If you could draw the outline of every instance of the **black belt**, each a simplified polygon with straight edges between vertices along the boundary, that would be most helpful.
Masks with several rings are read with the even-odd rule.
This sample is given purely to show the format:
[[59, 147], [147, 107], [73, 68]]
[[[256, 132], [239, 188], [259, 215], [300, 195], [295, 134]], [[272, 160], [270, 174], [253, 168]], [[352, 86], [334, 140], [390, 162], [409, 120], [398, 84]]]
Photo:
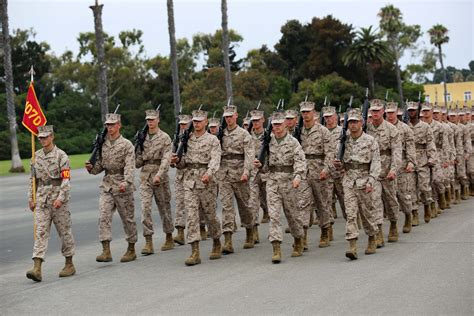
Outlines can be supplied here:
[[186, 163], [186, 167], [192, 169], [201, 169], [206, 168], [206, 169], [208, 168], [208, 164], [202, 163]]
[[346, 170], [362, 170], [369, 171], [370, 169], [370, 163], [362, 163], [354, 162], [350, 162], [348, 163], [344, 163], [344, 166]]
[[44, 186], [49, 185], [56, 186], [60, 186], [62, 182], [62, 179], [51, 179], [43, 180], [39, 179], [38, 184], [38, 186]]
[[383, 150], [380, 150], [380, 155], [390, 156], [392, 152], [391, 149], [387, 149]]
[[305, 158], [308, 159], [317, 159], [324, 160], [325, 158], [325, 154], [305, 154]]
[[269, 166], [269, 171], [272, 172], [278, 172], [289, 173], [293, 173], [294, 169], [293, 170], [293, 166], [285, 166], [279, 165], [281, 166]]
[[113, 175], [122, 174], [124, 173], [124, 169], [120, 169], [110, 170], [106, 169], [105, 171], [105, 175]]
[[244, 154], [237, 154], [233, 153], [235, 154], [230, 154], [224, 155], [220, 158], [223, 160], [244, 160], [245, 158]]
[[427, 144], [415, 144], [416, 149], [427, 149]]
[[148, 164], [156, 165], [160, 165], [161, 163], [161, 159], [154, 159], [152, 160], [148, 160], [144, 161], [144, 165], [150, 165]]

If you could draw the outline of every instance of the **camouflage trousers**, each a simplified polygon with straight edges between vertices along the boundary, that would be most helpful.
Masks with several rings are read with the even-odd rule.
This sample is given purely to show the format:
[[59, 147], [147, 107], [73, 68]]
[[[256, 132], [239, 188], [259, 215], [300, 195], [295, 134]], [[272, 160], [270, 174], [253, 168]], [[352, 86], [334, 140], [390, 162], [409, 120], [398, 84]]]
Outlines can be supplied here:
[[72, 223], [68, 203], [63, 203], [59, 209], [55, 209], [52, 205], [52, 201], [46, 205], [36, 204], [35, 218], [36, 230], [36, 238], [34, 242], [33, 254], [32, 258], [39, 258], [44, 259], [47, 249], [50, 235], [51, 223], [53, 222], [55, 226], [62, 243], [61, 250], [64, 257], [74, 256], [75, 250], [75, 245], [71, 227]]
[[103, 192], [102, 190], [100, 197], [99, 204], [100, 204], [99, 227], [99, 241], [112, 241], [112, 219], [116, 208], [120, 216], [126, 236], [127, 243], [136, 243], [137, 239], [137, 230], [134, 215], [134, 199], [133, 192], [126, 193], [122, 193], [115, 195], [109, 192]]
[[390, 221], [397, 221], [399, 216], [399, 204], [397, 198], [397, 179], [396, 179], [392, 181], [386, 180], [378, 180], [379, 185], [375, 185], [373, 193], [373, 201], [377, 216], [376, 221], [377, 224], [383, 224], [383, 215], [385, 214]]
[[[430, 167], [426, 165], [427, 166], [416, 167], [416, 175], [415, 180], [417, 192], [420, 200], [423, 205], [427, 205], [431, 203], [432, 199], [432, 193], [430, 181], [431, 179], [430, 173], [431, 175]], [[412, 195], [412, 201], [417, 203], [413, 205], [418, 205], [418, 195]]]
[[444, 171], [441, 165], [442, 164], [436, 164], [432, 169], [432, 182], [431, 180], [432, 188], [432, 195], [434, 200], [438, 200], [438, 196], [445, 193], [444, 176]]
[[[175, 198], [176, 202], [175, 221], [175, 227], [178, 228], [178, 227], [185, 228], [186, 226], [186, 213], [184, 199], [184, 190], [183, 181], [176, 179], [175, 184]], [[206, 222], [204, 214], [202, 209], [200, 207], [199, 211], [200, 225], [205, 227]]]
[[459, 161], [459, 162], [456, 166], [456, 179], [460, 184], [464, 185], [468, 184], [468, 181], [466, 169], [466, 161], [463, 156]]
[[330, 190], [333, 194], [330, 194], [330, 204], [331, 206], [336, 204], [336, 198], [339, 203], [343, 216], [344, 220], [345, 219], [347, 218], [344, 200], [344, 191], [342, 181], [342, 177], [338, 178], [332, 178], [330, 181]]
[[[323, 180], [323, 181], [311, 178], [307, 179], [316, 209], [316, 214], [318, 219], [318, 223], [321, 228], [327, 228], [335, 221], [332, 214], [331, 205], [332, 189], [330, 185], [329, 179]], [[309, 223], [309, 217], [308, 220]]]
[[170, 203], [171, 197], [169, 182], [160, 183], [158, 186], [152, 185], [147, 181], [140, 184], [140, 193], [142, 212], [143, 236], [149, 236], [154, 235], [152, 215], [152, 203], [153, 197], [156, 202], [162, 223], [163, 232], [166, 234], [172, 233], [174, 229]]
[[200, 219], [199, 210], [202, 209], [206, 223], [208, 227], [210, 236], [214, 239], [219, 239], [222, 233], [218, 217], [216, 213], [217, 205], [217, 184], [212, 183], [203, 188], [191, 188], [185, 187], [184, 192], [185, 207], [187, 211], [187, 242], [190, 243], [201, 240], [200, 231]]
[[252, 228], [255, 224], [255, 216], [249, 206], [250, 192], [249, 183], [220, 181], [219, 186], [219, 194], [222, 206], [222, 224], [223, 232], [233, 232], [236, 214], [236, 211], [233, 205], [233, 197], [235, 196], [240, 217], [241, 223], [245, 228]]
[[346, 222], [346, 240], [358, 238], [359, 234], [359, 229], [357, 223], [357, 219], [359, 212], [362, 221], [362, 225], [366, 234], [369, 236], [374, 236], [378, 231], [376, 220], [377, 220], [377, 212], [373, 204], [373, 198], [371, 193], [366, 193], [364, 189], [358, 189], [353, 186], [348, 186], [344, 185], [344, 200], [346, 208], [346, 213], [347, 217]]
[[399, 172], [397, 179], [397, 198], [399, 203], [400, 211], [406, 214], [411, 214], [413, 207], [413, 200], [412, 195], [415, 194], [416, 196], [416, 190], [414, 190], [415, 176], [414, 172], [409, 173], [405, 172]]
[[307, 228], [310, 224], [310, 217], [312, 212], [316, 212], [316, 207], [313, 195], [312, 190], [307, 180], [308, 179], [302, 179], [298, 188], [296, 189], [297, 193], [297, 204], [300, 211], [303, 217], [303, 227]]
[[261, 208], [264, 212], [268, 212], [266, 197], [266, 181], [262, 181], [261, 177], [258, 173], [255, 178], [249, 183], [250, 189], [250, 194], [249, 207], [254, 216], [254, 221], [257, 226], [259, 222], [259, 214]]
[[297, 198], [297, 190], [292, 187], [292, 182], [283, 180], [277, 181], [270, 179], [266, 183], [267, 198], [267, 202], [270, 221], [269, 228], [269, 240], [270, 242], [283, 240], [281, 219], [280, 214], [282, 208], [289, 225], [292, 236], [296, 238], [302, 238], [304, 234], [303, 225], [303, 219], [304, 215], [298, 205]]
[[468, 177], [470, 181], [471, 184], [474, 184], [474, 154], [471, 154], [468, 161], [467, 162], [467, 167]]

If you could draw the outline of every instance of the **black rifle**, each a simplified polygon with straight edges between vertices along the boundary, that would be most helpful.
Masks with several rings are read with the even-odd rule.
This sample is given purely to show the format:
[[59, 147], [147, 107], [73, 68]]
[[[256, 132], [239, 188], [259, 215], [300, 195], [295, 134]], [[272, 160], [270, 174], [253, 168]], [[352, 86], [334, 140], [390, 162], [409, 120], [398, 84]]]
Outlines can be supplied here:
[[[303, 119], [301, 112], [299, 113], [299, 117], [297, 125], [296, 125], [292, 135], [295, 138], [301, 143], [301, 133], [303, 129], [304, 120]], [[307, 93], [304, 102], [307, 102], [308, 96], [308, 94]]]
[[175, 153], [176, 153], [177, 150], [179, 145], [180, 139], [180, 127], [179, 120], [180, 122], [179, 116], [181, 115], [182, 111], [182, 106], [180, 106], [179, 112], [177, 116], [176, 117], [176, 122], [175, 133], [173, 138], [172, 147], [172, 152]]
[[[324, 126], [325, 124], [325, 122], [323, 112], [323, 108], [321, 108], [320, 115], [320, 124]], [[327, 100], [327, 96], [326, 95], [323, 105], [324, 108], [326, 105]]]
[[249, 111], [247, 111], [245, 118], [243, 118], [241, 127], [244, 128], [244, 124], [246, 119], [249, 119]]
[[[271, 116], [270, 116], [266, 127], [264, 133], [262, 141], [262, 143], [258, 157], [258, 159], [262, 165], [263, 166], [264, 165], [267, 153], [269, 153], [269, 146], [271, 139], [272, 129]], [[280, 104], [284, 102], [280, 99], [277, 105], [276, 110], [280, 112], [284, 111], [282, 105]]]
[[187, 144], [190, 136], [193, 130], [193, 122], [191, 121], [186, 129], [183, 133], [180, 138], [179, 146], [177, 147], [176, 154], [179, 160], [181, 159], [183, 155], [187, 150]]
[[[227, 123], [225, 119], [224, 115], [222, 115], [220, 124], [219, 129], [217, 135], [216, 135], [222, 145], [222, 143], [224, 135], [224, 131], [227, 127]], [[227, 106], [229, 106], [231, 101], [231, 98], [229, 97]]]
[[[251, 120], [251, 116], [250, 118], [249, 125], [247, 129], [248, 132], [251, 133], [253, 128], [253, 121]], [[260, 100], [256, 108], [254, 109], [257, 110], [258, 110], [261, 104], [261, 100]]]
[[344, 121], [342, 131], [341, 129], [340, 144], [339, 149], [337, 155], [337, 160], [342, 161], [345, 151], [345, 147], [347, 138], [348, 124], [348, 113], [349, 111], [352, 107], [352, 103], [353, 97], [351, 96], [348, 106], [344, 115]]
[[[98, 158], [100, 159], [102, 156], [102, 146], [105, 141], [105, 140], [107, 133], [107, 128], [105, 125], [101, 131], [101, 132], [97, 133], [95, 139], [93, 143], [93, 147], [91, 155], [89, 159], [90, 164], [94, 166]], [[112, 113], [116, 114], [120, 106], [120, 104], [118, 104], [114, 112]]]
[[[134, 137], [135, 151], [136, 152], [137, 152], [139, 148], [142, 153], [144, 149], [143, 145], [147, 135], [149, 128], [147, 123], [145, 123], [143, 128], [141, 130], [137, 131]], [[159, 111], [161, 104], [156, 108], [156, 111]]]
[[365, 133], [367, 129], [368, 113], [370, 105], [369, 100], [368, 94], [369, 90], [367, 87], [366, 92], [366, 94], [364, 98], [364, 101], [362, 109], [363, 126], [363, 130]]
[[421, 114], [422, 107], [421, 98], [421, 92], [419, 92], [418, 105], [417, 113], [418, 119], [419, 121]]
[[405, 103], [403, 112], [402, 117], [401, 119], [403, 123], [407, 124], [409, 120], [408, 107], [408, 100], [407, 98]]

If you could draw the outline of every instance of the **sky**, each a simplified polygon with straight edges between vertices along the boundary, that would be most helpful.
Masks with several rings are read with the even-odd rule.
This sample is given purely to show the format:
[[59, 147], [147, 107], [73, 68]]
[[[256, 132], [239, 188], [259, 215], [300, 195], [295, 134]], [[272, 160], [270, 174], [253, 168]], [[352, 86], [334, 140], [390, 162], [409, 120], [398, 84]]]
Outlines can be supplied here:
[[[373, 25], [377, 28], [379, 21], [377, 14], [385, 4], [393, 4], [401, 10], [405, 24], [419, 24], [424, 34], [419, 41], [420, 47], [432, 47], [427, 30], [439, 22], [448, 28], [450, 41], [443, 47], [445, 66], [453, 66], [457, 68], [468, 68], [469, 61], [474, 60], [474, 0], [422, 0], [412, 1], [402, 0], [396, 1], [362, 0], [228, 0], [228, 25], [244, 37], [237, 50], [238, 58], [244, 58], [250, 49], [260, 48], [265, 43], [271, 50], [281, 37], [280, 28], [287, 20], [296, 19], [303, 23], [310, 22], [313, 17], [323, 17], [330, 14], [344, 23], [351, 24], [356, 28]], [[77, 54], [79, 48], [77, 37], [80, 32], [94, 32], [93, 14], [89, 7], [95, 0], [9, 0], [10, 33], [15, 29], [34, 29], [37, 41], [46, 41], [57, 56], [69, 49]], [[103, 27], [105, 32], [116, 37], [123, 30], [139, 29], [143, 31], [142, 39], [147, 57], [169, 54], [169, 43], [166, 0], [100, 0], [99, 4], [104, 4], [103, 13]], [[213, 33], [221, 27], [220, 0], [174, 0], [176, 38], [191, 38], [196, 32]], [[420, 61], [407, 52], [401, 61], [402, 66]]]

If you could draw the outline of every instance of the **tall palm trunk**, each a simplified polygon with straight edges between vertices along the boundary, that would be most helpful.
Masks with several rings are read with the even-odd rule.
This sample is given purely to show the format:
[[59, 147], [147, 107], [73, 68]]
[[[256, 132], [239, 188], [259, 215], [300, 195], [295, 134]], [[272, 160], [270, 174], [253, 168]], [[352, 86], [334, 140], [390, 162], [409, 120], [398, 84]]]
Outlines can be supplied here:
[[167, 0], [168, 24], [169, 35], [170, 41], [170, 57], [172, 77], [173, 91], [173, 96], [175, 112], [176, 117], [179, 113], [180, 105], [181, 104], [180, 97], [179, 79], [176, 48], [175, 30], [174, 17], [173, 0]]
[[94, 18], [95, 32], [96, 40], [97, 60], [99, 68], [98, 84], [99, 92], [99, 99], [101, 106], [101, 113], [102, 121], [105, 122], [105, 114], [108, 113], [108, 108], [107, 73], [105, 59], [104, 40], [102, 22], [102, 12], [103, 4], [99, 5], [97, 0], [96, 0], [94, 5], [90, 7], [93, 12]]
[[[401, 77], [401, 73], [399, 63], [399, 54], [396, 46], [392, 44], [392, 51], [394, 52], [395, 60], [396, 75], [398, 90], [400, 99], [400, 103], [398, 104], [403, 105], [404, 103], [403, 90]], [[391, 42], [395, 42], [393, 39]]]
[[227, 5], [227, 0], [221, 0], [222, 23], [222, 37], [223, 53], [225, 73], [225, 80], [227, 99], [232, 98], [233, 93], [232, 88], [232, 82], [230, 65], [229, 52], [229, 39], [228, 28]]
[[8, 10], [8, 0], [1, 0], [0, 12], [1, 16], [2, 34], [2, 38], [4, 50], [4, 58], [5, 80], [6, 92], [7, 114], [9, 124], [11, 151], [11, 165], [10, 172], [24, 172], [24, 170], [19, 153], [19, 150], [17, 136], [17, 126], [15, 108], [14, 100], [13, 77], [11, 57], [11, 48], [9, 31]]
[[447, 75], [446, 70], [444, 67], [444, 65], [442, 55], [442, 50], [441, 45], [438, 45], [438, 50], [439, 58], [441, 66], [443, 73], [443, 78], [444, 84], [443, 82], [444, 88], [444, 98], [445, 106], [449, 105], [448, 104], [447, 97]]

